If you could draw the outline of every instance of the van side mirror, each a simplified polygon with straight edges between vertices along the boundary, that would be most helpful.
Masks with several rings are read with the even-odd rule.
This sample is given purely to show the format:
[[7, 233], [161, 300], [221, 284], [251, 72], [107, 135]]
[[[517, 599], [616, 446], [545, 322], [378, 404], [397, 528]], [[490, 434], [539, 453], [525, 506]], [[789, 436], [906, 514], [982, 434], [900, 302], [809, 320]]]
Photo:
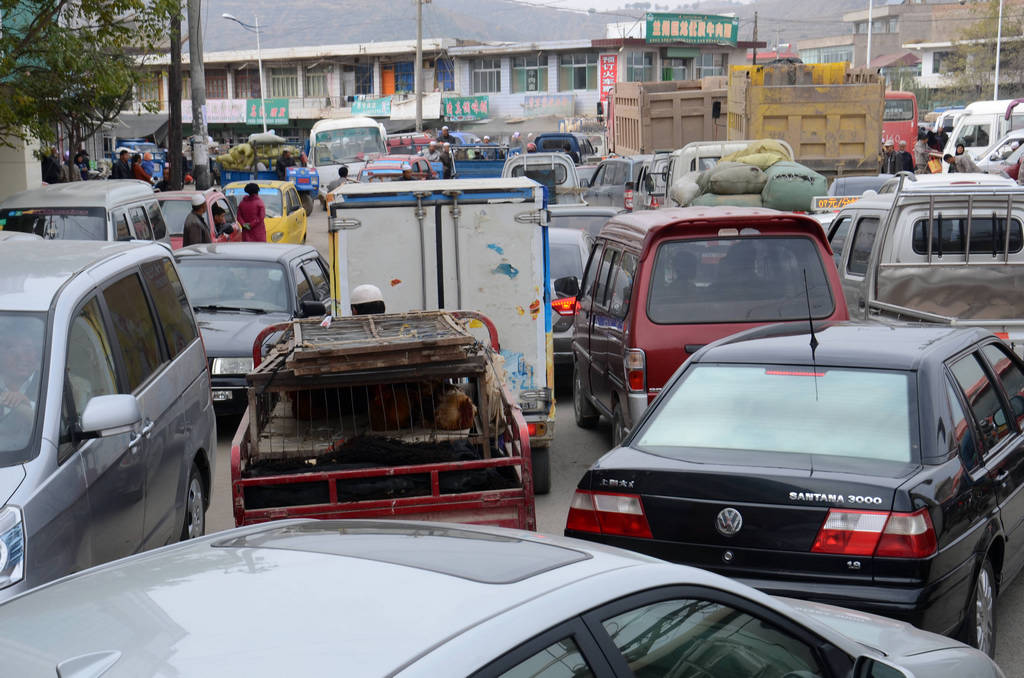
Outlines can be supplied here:
[[864, 656], [859, 656], [856, 661], [853, 670], [851, 674], [851, 678], [913, 678], [913, 675], [900, 667], [890, 664], [876, 658]]
[[137, 399], [129, 394], [97, 395], [89, 399], [81, 415], [79, 429], [84, 438], [98, 438], [111, 436], [134, 431], [137, 425], [143, 419]]
[[568, 276], [556, 279], [553, 283], [553, 287], [556, 294], [560, 297], [574, 297], [578, 295], [580, 290], [580, 282], [578, 278], [574, 276]]
[[300, 310], [304, 318], [305, 317], [311, 317], [315, 316], [326, 315], [327, 311], [325, 302], [318, 300], [303, 300], [300, 305]]

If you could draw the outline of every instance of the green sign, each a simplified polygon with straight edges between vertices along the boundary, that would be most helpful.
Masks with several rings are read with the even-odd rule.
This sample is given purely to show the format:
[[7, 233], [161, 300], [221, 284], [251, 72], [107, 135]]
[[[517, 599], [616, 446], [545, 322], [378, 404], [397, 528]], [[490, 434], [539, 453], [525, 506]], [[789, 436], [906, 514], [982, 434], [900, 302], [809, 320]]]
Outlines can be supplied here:
[[[287, 125], [289, 121], [289, 100], [285, 98], [263, 99], [265, 117], [267, 125]], [[260, 125], [264, 122], [260, 114], [260, 99], [247, 99], [246, 106], [246, 124], [253, 125]]]
[[356, 100], [352, 102], [351, 111], [352, 115], [361, 115], [375, 117], [389, 117], [391, 113], [391, 96], [379, 98], [365, 98]]
[[441, 107], [442, 114], [447, 121], [467, 121], [485, 119], [489, 117], [489, 97], [484, 95], [464, 97], [448, 97], [443, 99]]
[[647, 44], [668, 43], [724, 44], [736, 46], [738, 34], [738, 18], [714, 15], [663, 13], [650, 13], [646, 13], [646, 40]]

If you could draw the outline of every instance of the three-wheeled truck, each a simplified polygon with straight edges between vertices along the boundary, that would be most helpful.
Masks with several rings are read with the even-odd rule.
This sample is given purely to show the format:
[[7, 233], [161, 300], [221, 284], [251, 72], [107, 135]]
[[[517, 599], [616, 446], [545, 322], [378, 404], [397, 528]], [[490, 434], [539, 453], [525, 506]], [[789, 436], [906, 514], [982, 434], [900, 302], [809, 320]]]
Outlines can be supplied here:
[[[297, 149], [285, 145], [285, 140], [273, 133], [254, 133], [249, 136], [246, 144], [237, 146], [227, 153], [216, 158], [220, 166], [220, 182], [223, 187], [234, 182], [280, 179], [274, 165], [284, 150], [288, 150], [297, 156]], [[315, 167], [299, 166], [287, 167], [285, 180], [294, 184], [299, 194], [302, 205], [308, 215], [312, 214], [315, 200], [319, 191], [319, 175]], [[264, 169], [259, 168], [260, 163], [264, 164]]]
[[[525, 420], [505, 383], [496, 330], [488, 318], [476, 312], [429, 311], [344, 317], [322, 322], [298, 320], [269, 327], [254, 341], [254, 369], [249, 376], [249, 404], [233, 441], [231, 455], [232, 496], [235, 521], [238, 526], [289, 517], [343, 518], [396, 517], [536, 529], [529, 437]], [[486, 325], [490, 339], [485, 343], [464, 328], [467, 320]], [[271, 333], [280, 333], [277, 343], [263, 356], [263, 342]]]

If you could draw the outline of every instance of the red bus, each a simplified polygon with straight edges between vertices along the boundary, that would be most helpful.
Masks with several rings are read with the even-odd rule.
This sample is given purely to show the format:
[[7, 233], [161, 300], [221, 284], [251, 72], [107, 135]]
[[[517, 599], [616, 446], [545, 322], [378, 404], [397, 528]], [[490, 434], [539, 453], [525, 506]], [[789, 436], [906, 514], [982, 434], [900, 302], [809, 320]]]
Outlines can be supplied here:
[[892, 141], [897, 148], [900, 141], [906, 141], [909, 151], [917, 141], [918, 127], [918, 109], [915, 93], [899, 91], [886, 91], [885, 96], [883, 115], [883, 141]]

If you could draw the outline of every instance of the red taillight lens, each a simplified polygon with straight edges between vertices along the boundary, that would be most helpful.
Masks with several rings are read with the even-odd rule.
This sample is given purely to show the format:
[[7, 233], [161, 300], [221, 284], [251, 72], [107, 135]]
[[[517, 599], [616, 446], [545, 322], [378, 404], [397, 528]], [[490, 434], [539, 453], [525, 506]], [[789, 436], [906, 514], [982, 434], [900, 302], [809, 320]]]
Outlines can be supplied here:
[[582, 490], [577, 490], [571, 503], [567, 520], [566, 529], [571, 530], [604, 534], [645, 538], [651, 538], [652, 536], [639, 496], [623, 494], [599, 493]]
[[561, 316], [575, 316], [579, 306], [576, 297], [566, 297], [552, 301], [552, 309]]
[[625, 360], [625, 365], [626, 379], [628, 387], [631, 391], [644, 391], [646, 383], [645, 354], [641, 349], [630, 349], [626, 351]]
[[626, 190], [624, 194], [624, 208], [632, 210], [634, 203], [634, 194], [633, 190]]
[[537, 435], [537, 427], [536, 423], [531, 422], [527, 424], [528, 435], [532, 437]]
[[652, 197], [651, 199], [650, 206], [651, 204], [651, 209], [656, 209], [660, 208], [660, 203], [657, 199], [657, 198]]
[[925, 557], [935, 552], [937, 545], [935, 533], [926, 508], [913, 513], [865, 511], [830, 509], [812, 547], [812, 552], [848, 555], [894, 557]]

